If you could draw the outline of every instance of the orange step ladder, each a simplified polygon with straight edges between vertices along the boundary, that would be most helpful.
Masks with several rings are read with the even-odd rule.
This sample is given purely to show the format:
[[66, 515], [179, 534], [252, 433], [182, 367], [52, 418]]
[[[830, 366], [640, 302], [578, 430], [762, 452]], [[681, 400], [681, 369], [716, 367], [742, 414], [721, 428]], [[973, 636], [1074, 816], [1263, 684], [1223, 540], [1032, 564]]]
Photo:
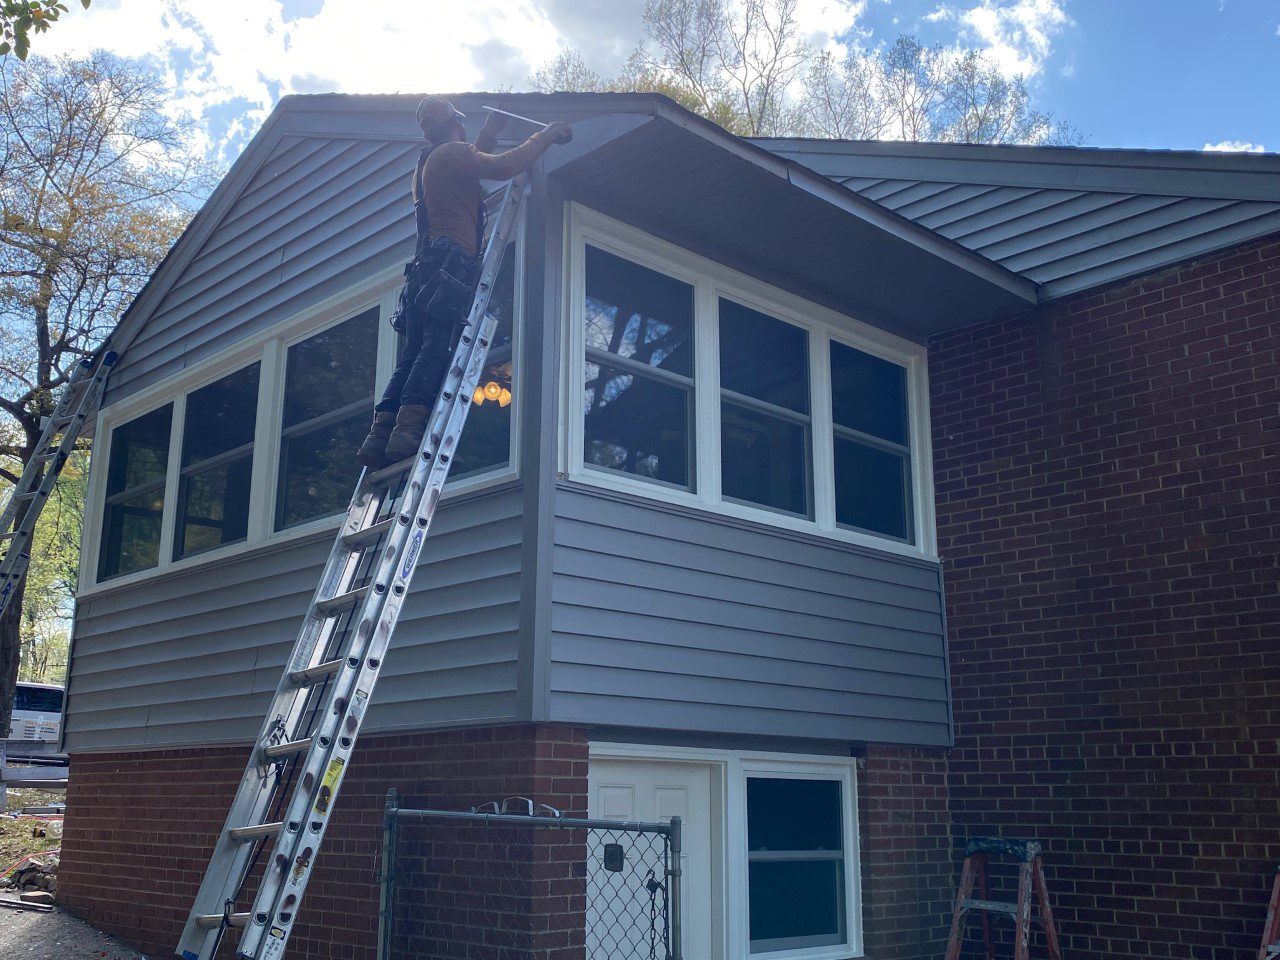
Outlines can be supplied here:
[[1261, 945], [1256, 960], [1275, 960], [1280, 957], [1280, 866], [1277, 866]]
[[[946, 960], [959, 960], [964, 938], [966, 918], [969, 911], [976, 910], [982, 913], [983, 935], [987, 960], [995, 959], [990, 920], [991, 913], [1010, 914], [1015, 920], [1015, 945], [1014, 960], [1028, 960], [1033, 893], [1038, 905], [1038, 919], [1044, 933], [1049, 954], [1052, 960], [1062, 960], [1042, 867], [1040, 844], [1033, 840], [1004, 838], [978, 837], [969, 839], [954, 907], [952, 923], [945, 956]], [[1017, 901], [1013, 903], [993, 901], [988, 898], [987, 862], [989, 855], [1012, 856], [1020, 860]], [[975, 884], [980, 895], [973, 898]]]

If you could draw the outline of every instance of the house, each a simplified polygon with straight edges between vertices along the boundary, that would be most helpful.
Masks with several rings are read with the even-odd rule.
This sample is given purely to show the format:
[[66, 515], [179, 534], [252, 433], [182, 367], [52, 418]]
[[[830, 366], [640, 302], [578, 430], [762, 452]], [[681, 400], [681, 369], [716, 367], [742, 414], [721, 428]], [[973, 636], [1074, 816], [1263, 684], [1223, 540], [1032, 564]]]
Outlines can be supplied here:
[[[489, 368], [512, 400], [476, 408], [393, 643], [293, 946], [299, 956], [372, 957], [381, 794], [394, 785], [421, 802], [450, 809], [521, 794], [579, 814], [685, 822], [684, 953], [686, 958], [908, 958], [940, 953], [963, 837], [980, 832], [1042, 838], [1066, 946], [1093, 955], [1243, 957], [1261, 928], [1266, 870], [1280, 857], [1275, 548], [1276, 312], [1280, 278], [1280, 165], [1275, 158], [1128, 151], [740, 140], [656, 95], [506, 96], [516, 113], [574, 121], [575, 141], [544, 156], [502, 282], [512, 296]], [[173, 946], [356, 475], [350, 460], [397, 347], [387, 321], [414, 238], [405, 185], [419, 147], [411, 97], [320, 95], [284, 99], [128, 312], [96, 435], [64, 736], [73, 771], [59, 895], [65, 907], [160, 954]], [[573, 898], [531, 898], [529, 957], [565, 957]], [[784, 861], [751, 836], [790, 837]], [[456, 98], [473, 118], [485, 96]]]

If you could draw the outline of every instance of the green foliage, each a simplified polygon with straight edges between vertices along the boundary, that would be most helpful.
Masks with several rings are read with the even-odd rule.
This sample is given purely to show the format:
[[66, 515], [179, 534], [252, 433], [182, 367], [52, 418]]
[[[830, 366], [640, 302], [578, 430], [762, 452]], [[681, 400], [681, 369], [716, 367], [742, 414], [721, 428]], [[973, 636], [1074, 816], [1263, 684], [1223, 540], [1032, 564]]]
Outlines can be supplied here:
[[[21, 60], [25, 60], [30, 52], [30, 35], [46, 32], [69, 8], [59, 0], [0, 0], [0, 57], [13, 53]], [[80, 0], [82, 7], [88, 9], [92, 0]]]

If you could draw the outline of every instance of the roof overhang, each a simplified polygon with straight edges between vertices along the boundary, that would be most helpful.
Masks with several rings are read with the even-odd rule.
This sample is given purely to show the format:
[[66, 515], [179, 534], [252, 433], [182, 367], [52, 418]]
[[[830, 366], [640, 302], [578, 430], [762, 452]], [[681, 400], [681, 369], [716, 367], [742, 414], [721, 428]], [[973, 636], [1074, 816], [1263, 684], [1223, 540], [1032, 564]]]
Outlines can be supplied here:
[[654, 110], [646, 117], [602, 117], [576, 125], [578, 150], [549, 153], [547, 172], [565, 185], [567, 195], [772, 283], [916, 339], [1025, 310], [1037, 303], [1037, 285], [820, 175], [733, 136], [662, 98], [654, 98]]

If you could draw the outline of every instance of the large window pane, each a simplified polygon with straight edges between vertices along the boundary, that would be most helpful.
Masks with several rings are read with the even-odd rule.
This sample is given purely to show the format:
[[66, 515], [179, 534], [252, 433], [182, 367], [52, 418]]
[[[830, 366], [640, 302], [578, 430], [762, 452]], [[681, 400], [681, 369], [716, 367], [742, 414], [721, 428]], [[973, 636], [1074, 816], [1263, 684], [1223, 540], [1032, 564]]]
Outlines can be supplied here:
[[688, 389], [598, 364], [587, 363], [584, 395], [585, 443], [584, 457], [587, 464], [630, 474], [686, 488], [691, 486], [690, 452], [692, 433], [692, 394]]
[[719, 300], [720, 383], [722, 388], [806, 415], [809, 411], [808, 335], [805, 330], [726, 299]]
[[908, 462], [904, 455], [843, 438], [837, 434], [834, 440], [836, 508], [837, 523], [906, 540], [911, 538]]
[[722, 494], [726, 498], [760, 505], [802, 516], [810, 516], [809, 429], [808, 425], [725, 401], [721, 407]]
[[841, 782], [833, 780], [753, 777], [747, 779], [749, 923], [751, 952], [755, 953], [844, 943], [847, 938], [843, 802]]
[[693, 290], [690, 285], [588, 245], [585, 312], [586, 364], [584, 400], [584, 461], [588, 466], [616, 471], [690, 490], [694, 488], [693, 463]]
[[889, 536], [909, 542], [913, 540], [912, 502], [906, 370], [901, 366], [833, 341], [830, 346], [832, 385], [833, 441], [836, 520], [839, 525]]
[[748, 779], [747, 794], [748, 816], [748, 846], [751, 851], [838, 850], [842, 847], [841, 783], [833, 780], [754, 777]]
[[247, 537], [254, 435], [261, 365], [256, 363], [188, 395], [183, 430], [182, 467], [174, 548], [175, 559], [243, 540]]
[[510, 463], [511, 421], [514, 408], [513, 349], [514, 316], [516, 299], [515, 276], [515, 243], [509, 243], [490, 297], [488, 314], [497, 318], [498, 323], [486, 364], [450, 473], [450, 479], [454, 480], [506, 467]]
[[831, 342], [832, 413], [836, 424], [905, 446], [908, 442], [906, 372], [902, 366], [837, 342]]
[[173, 407], [168, 404], [113, 430], [112, 434], [98, 570], [99, 580], [119, 576], [155, 567], [159, 561], [159, 549]]
[[374, 308], [290, 347], [286, 364], [285, 403], [275, 529], [280, 529], [340, 512], [347, 505], [360, 468], [353, 455], [365, 435], [372, 412], [379, 309]]
[[611, 354], [687, 377], [692, 377], [693, 288], [687, 284], [588, 245], [586, 249], [586, 299], [585, 322], [587, 349]]
[[314, 419], [346, 405], [371, 399], [376, 360], [378, 309], [373, 308], [357, 316], [290, 347], [288, 351], [283, 424], [286, 428]]
[[831, 859], [814, 861], [754, 861], [749, 864], [749, 932], [752, 952], [837, 944], [845, 942], [843, 861]]

